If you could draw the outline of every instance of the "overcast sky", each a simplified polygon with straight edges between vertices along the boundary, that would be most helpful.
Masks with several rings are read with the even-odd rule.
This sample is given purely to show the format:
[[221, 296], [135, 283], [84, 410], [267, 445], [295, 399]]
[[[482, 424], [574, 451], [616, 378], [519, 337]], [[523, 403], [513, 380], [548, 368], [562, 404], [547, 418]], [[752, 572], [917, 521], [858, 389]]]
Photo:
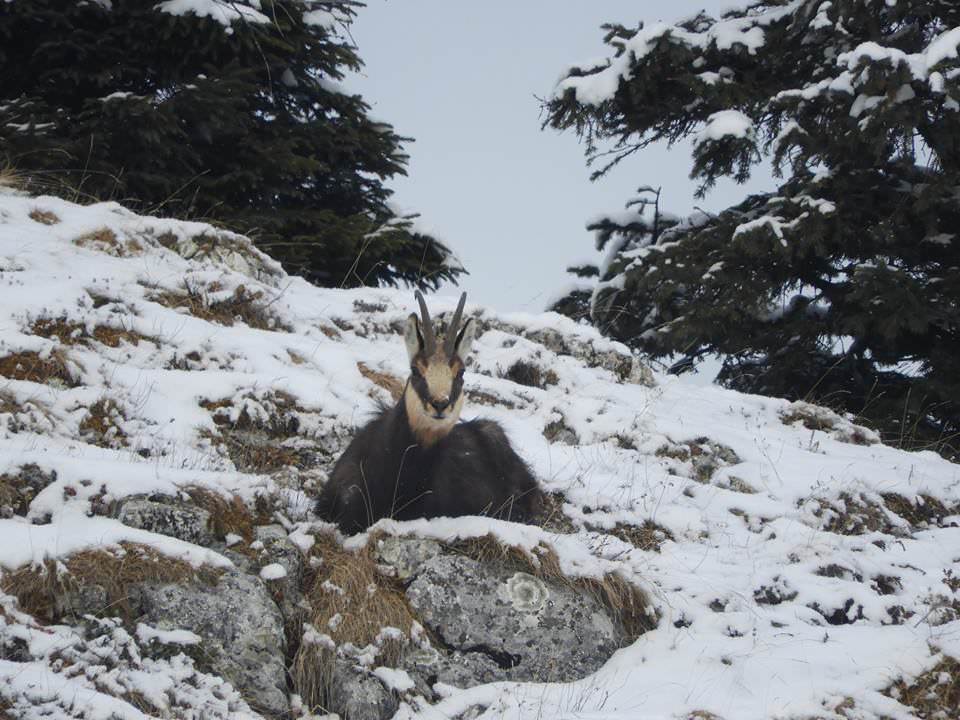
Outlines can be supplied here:
[[[595, 214], [620, 210], [639, 185], [663, 186], [663, 209], [682, 213], [698, 206], [712, 211], [726, 207], [745, 195], [747, 188], [720, 183], [703, 202], [693, 199], [694, 185], [687, 177], [691, 164], [688, 147], [652, 148], [625, 161], [608, 176], [591, 184], [581, 145], [573, 132], [541, 131], [540, 98], [547, 96], [567, 65], [607, 55], [599, 26], [607, 21], [633, 25], [638, 21], [677, 20], [706, 7], [716, 13], [717, 0], [488, 0], [468, 3], [445, 0], [367, 0], [368, 6], [360, 9], [352, 32], [366, 67], [362, 75], [349, 78], [347, 85], [371, 103], [373, 116], [391, 123], [400, 134], [416, 138], [406, 146], [410, 155], [409, 176], [390, 183], [397, 204], [421, 214], [421, 223], [453, 249], [471, 274], [460, 282], [472, 300], [504, 310], [538, 311], [572, 281], [564, 269], [572, 263], [597, 256], [584, 223]], [[751, 187], [757, 190], [771, 183], [769, 179], [757, 179]]]

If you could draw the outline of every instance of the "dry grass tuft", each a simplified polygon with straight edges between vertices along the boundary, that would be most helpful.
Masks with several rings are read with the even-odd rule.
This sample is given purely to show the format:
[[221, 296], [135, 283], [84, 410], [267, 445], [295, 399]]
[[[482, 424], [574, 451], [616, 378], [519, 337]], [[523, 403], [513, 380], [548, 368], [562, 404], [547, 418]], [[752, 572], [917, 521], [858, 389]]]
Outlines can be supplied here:
[[63, 344], [68, 345], [89, 344], [92, 340], [116, 349], [123, 342], [137, 346], [141, 340], [156, 341], [135, 331], [103, 325], [96, 326], [90, 334], [85, 324], [69, 320], [64, 316], [56, 318], [41, 318], [33, 322], [29, 329], [32, 334], [50, 339], [56, 338]]
[[357, 362], [357, 368], [361, 375], [389, 393], [394, 402], [398, 401], [402, 394], [404, 389], [404, 383], [394, 375], [374, 370], [362, 362]]
[[628, 543], [641, 550], [659, 552], [663, 543], [668, 540], [674, 540], [672, 533], [666, 528], [648, 519], [639, 526], [619, 523], [611, 530], [602, 530], [607, 534], [612, 535]]
[[188, 282], [184, 284], [183, 292], [163, 290], [152, 293], [149, 299], [171, 308], [183, 308], [195, 317], [231, 328], [238, 320], [250, 327], [263, 330], [292, 332], [291, 328], [269, 311], [269, 304], [262, 302], [264, 294], [262, 291], [251, 292], [243, 285], [239, 285], [230, 296], [218, 300], [212, 299], [211, 294], [220, 292], [222, 288], [216, 282], [203, 288]]
[[122, 427], [123, 422], [127, 419], [123, 408], [114, 400], [108, 397], [103, 397], [88, 408], [88, 413], [80, 423], [79, 428], [81, 438], [88, 443], [100, 447], [116, 449], [129, 446], [127, 436]]
[[578, 528], [570, 518], [563, 512], [563, 505], [566, 500], [565, 496], [559, 492], [545, 493], [541, 494], [540, 513], [536, 520], [536, 524], [543, 528], [552, 532], [567, 534], [576, 532]]
[[722, 467], [739, 464], [741, 460], [733, 450], [727, 446], [715, 442], [705, 437], [699, 437], [692, 440], [679, 443], [666, 444], [657, 449], [655, 453], [657, 457], [664, 457], [691, 464], [693, 472], [693, 479], [701, 483], [708, 483], [716, 471]]
[[[376, 537], [357, 553], [344, 550], [331, 535], [318, 535], [310, 553], [315, 569], [308, 580], [306, 596], [312, 610], [309, 622], [317, 632], [327, 635], [338, 646], [349, 643], [358, 648], [373, 646], [378, 648], [377, 664], [395, 667], [402, 655], [404, 643], [395, 639], [384, 643], [382, 633], [386, 628], [395, 628], [408, 638], [417, 619], [404, 594], [403, 588], [399, 581], [379, 573], [374, 552]], [[304, 641], [295, 654], [291, 672], [295, 685], [308, 707], [326, 707], [329, 703], [334, 651], [326, 645]]]
[[938, 498], [925, 494], [919, 494], [912, 500], [896, 493], [886, 493], [882, 496], [887, 509], [909, 522], [913, 527], [922, 528], [941, 525], [945, 517], [955, 514], [960, 508], [948, 509]]
[[912, 709], [916, 717], [926, 720], [960, 720], [960, 662], [950, 656], [945, 656], [936, 666], [919, 676], [908, 686], [901, 678], [889, 686], [884, 693]]
[[517, 408], [517, 404], [513, 401], [483, 390], [475, 389], [466, 389], [465, 393], [467, 398], [471, 404], [493, 406], [497, 405], [511, 409]]
[[25, 177], [10, 164], [4, 164], [0, 169], [0, 188], [4, 188], [21, 189], [25, 184]]
[[56, 480], [57, 475], [55, 471], [46, 473], [36, 464], [31, 463], [20, 466], [15, 473], [7, 473], [0, 475], [0, 517], [8, 518], [14, 515], [25, 516], [29, 510], [30, 504], [39, 492]]
[[113, 230], [107, 227], [103, 227], [84, 234], [72, 241], [76, 246], [104, 253], [116, 257], [135, 257], [143, 254], [144, 249], [142, 244], [137, 239], [127, 239], [124, 243]]
[[41, 357], [37, 352], [29, 351], [10, 354], [0, 359], [0, 375], [11, 379], [72, 387], [76, 387], [80, 383], [74, 376], [70, 369], [68, 358], [62, 350], [54, 349], [45, 357]]
[[241, 498], [234, 494], [229, 500], [219, 493], [197, 486], [189, 486], [181, 489], [188, 494], [194, 504], [210, 513], [210, 528], [217, 539], [222, 540], [229, 534], [236, 534], [243, 538], [246, 546], [253, 542], [254, 536], [254, 528], [257, 523], [257, 519]]
[[521, 385], [543, 389], [552, 385], [556, 385], [559, 381], [559, 377], [553, 369], [544, 370], [529, 361], [519, 360], [512, 364], [507, 370], [503, 377]]
[[35, 208], [29, 212], [29, 217], [36, 222], [46, 225], [53, 225], [59, 223], [60, 221], [59, 217], [51, 211], [45, 210], [39, 208]]
[[298, 414], [308, 412], [298, 405], [296, 399], [291, 395], [282, 391], [275, 391], [261, 397], [248, 399], [265, 411], [266, 417], [250, 413], [245, 405], [238, 413], [234, 413], [230, 400], [204, 400], [199, 404], [211, 413], [219, 431], [215, 434], [204, 433], [215, 444], [222, 447], [239, 471], [266, 474], [291, 466], [300, 466], [305, 463], [304, 448], [290, 446], [284, 442], [298, 436], [300, 422]]
[[71, 599], [95, 589], [102, 590], [107, 603], [98, 612], [102, 615], [119, 616], [129, 621], [135, 618], [136, 610], [131, 604], [131, 593], [136, 585], [148, 582], [172, 583], [197, 582], [215, 584], [221, 572], [209, 567], [194, 568], [187, 562], [162, 555], [149, 547], [123, 542], [117, 551], [91, 550], [76, 553], [61, 561], [47, 560], [43, 565], [23, 568], [5, 573], [0, 581], [0, 589], [17, 597], [21, 608], [32, 615], [50, 621], [55, 621], [72, 614]]
[[631, 642], [644, 633], [655, 628], [657, 624], [652, 614], [652, 606], [645, 592], [617, 573], [608, 573], [600, 580], [585, 577], [571, 578], [563, 573], [556, 552], [545, 546], [537, 547], [532, 555], [519, 548], [503, 544], [491, 535], [457, 542], [447, 547], [482, 562], [497, 562], [517, 571], [525, 572], [547, 581], [563, 584], [591, 595], [601, 602], [611, 613], [614, 619], [620, 623]]
[[838, 502], [828, 502], [822, 499], [816, 500], [817, 506], [812, 513], [823, 520], [822, 529], [826, 531], [846, 535], [859, 535], [871, 532], [880, 532], [897, 535], [904, 535], [903, 530], [893, 525], [882, 506], [864, 495], [844, 492], [840, 496]]

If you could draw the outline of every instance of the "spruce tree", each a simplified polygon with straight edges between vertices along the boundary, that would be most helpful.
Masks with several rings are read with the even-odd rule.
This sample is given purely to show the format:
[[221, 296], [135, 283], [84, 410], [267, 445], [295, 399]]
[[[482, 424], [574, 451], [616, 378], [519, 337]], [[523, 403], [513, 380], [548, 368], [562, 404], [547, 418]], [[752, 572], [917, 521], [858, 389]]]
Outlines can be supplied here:
[[405, 172], [404, 139], [390, 126], [370, 118], [367, 103], [338, 84], [346, 71], [359, 69], [361, 63], [347, 31], [358, 3], [348, 0], [13, 0], [0, 4], [0, 149], [6, 160], [43, 189], [82, 199], [114, 199], [140, 211], [213, 221], [249, 235], [289, 270], [326, 286], [407, 282], [433, 288], [463, 272], [443, 243], [416, 230], [411, 218], [396, 214], [383, 181]]
[[725, 359], [720, 381], [734, 388], [781, 396], [827, 401], [875, 422], [893, 440], [956, 446], [960, 423], [960, 4], [952, 0], [768, 0], [713, 18], [704, 13], [676, 25], [605, 26], [612, 55], [604, 62], [570, 69], [546, 105], [550, 127], [575, 130], [586, 141], [595, 179], [651, 142], [693, 141], [692, 172], [702, 196], [723, 175], [743, 182], [762, 159], [772, 159], [780, 185], [716, 214], [655, 222], [649, 204], [634, 219], [612, 216], [597, 239], [611, 244], [590, 300], [591, 321], [625, 342], [657, 357], [680, 356], [691, 362], [713, 353]]

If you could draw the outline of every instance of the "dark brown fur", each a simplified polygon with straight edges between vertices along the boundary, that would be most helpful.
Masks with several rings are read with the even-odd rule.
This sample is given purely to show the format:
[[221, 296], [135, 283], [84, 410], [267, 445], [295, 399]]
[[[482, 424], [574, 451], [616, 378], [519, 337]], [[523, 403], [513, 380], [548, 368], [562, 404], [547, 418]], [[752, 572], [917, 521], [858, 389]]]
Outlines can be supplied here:
[[404, 337], [411, 364], [411, 376], [397, 405], [385, 408], [359, 432], [338, 461], [317, 503], [317, 514], [337, 524], [345, 534], [360, 532], [381, 518], [407, 519], [484, 514], [524, 521], [538, 512], [541, 498], [537, 484], [525, 463], [515, 452], [500, 425], [486, 419], [457, 423], [463, 402], [464, 359], [472, 345], [476, 323], [470, 318], [461, 328], [459, 324], [466, 294], [462, 294], [441, 346], [422, 295], [417, 293], [422, 318], [412, 314], [407, 320]]
[[493, 421], [481, 419], [455, 424], [449, 433], [429, 447], [421, 447], [411, 430], [402, 398], [395, 407], [386, 409], [361, 429], [338, 461], [318, 501], [317, 512], [321, 517], [336, 523], [345, 534], [359, 533], [381, 518], [390, 517], [401, 520], [423, 517], [488, 515], [526, 522], [539, 511], [540, 493], [535, 480], [525, 463], [514, 451], [502, 428]]

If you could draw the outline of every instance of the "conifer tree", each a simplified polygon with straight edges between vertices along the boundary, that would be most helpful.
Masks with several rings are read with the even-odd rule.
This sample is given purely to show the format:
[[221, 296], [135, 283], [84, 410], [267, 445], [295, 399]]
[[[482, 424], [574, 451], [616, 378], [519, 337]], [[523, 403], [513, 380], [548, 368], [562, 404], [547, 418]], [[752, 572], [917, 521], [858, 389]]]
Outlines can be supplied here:
[[359, 3], [346, 0], [12, 0], [0, 4], [0, 154], [44, 189], [83, 199], [114, 199], [140, 211], [209, 220], [247, 234], [288, 269], [323, 285], [351, 285], [407, 282], [430, 288], [463, 272], [446, 247], [392, 209], [384, 181], [404, 172], [407, 157], [393, 128], [370, 118], [365, 101], [339, 84], [346, 71], [360, 68], [360, 60], [346, 30]]
[[703, 13], [676, 25], [605, 26], [612, 54], [605, 62], [570, 69], [547, 104], [547, 124], [558, 129], [571, 128], [586, 139], [596, 178], [650, 142], [693, 140], [692, 177], [699, 181], [701, 196], [723, 175], [742, 181], [763, 158], [772, 158], [780, 186], [712, 216], [699, 215], [656, 227], [647, 206], [643, 231], [613, 218], [604, 232], [616, 241], [591, 297], [592, 320], [616, 337], [659, 357], [681, 355], [692, 361], [712, 353], [725, 358], [720, 380], [731, 387], [769, 394], [823, 400], [875, 421], [894, 440], [955, 441], [960, 427], [960, 4], [952, 0], [765, 0], [715, 19]]

